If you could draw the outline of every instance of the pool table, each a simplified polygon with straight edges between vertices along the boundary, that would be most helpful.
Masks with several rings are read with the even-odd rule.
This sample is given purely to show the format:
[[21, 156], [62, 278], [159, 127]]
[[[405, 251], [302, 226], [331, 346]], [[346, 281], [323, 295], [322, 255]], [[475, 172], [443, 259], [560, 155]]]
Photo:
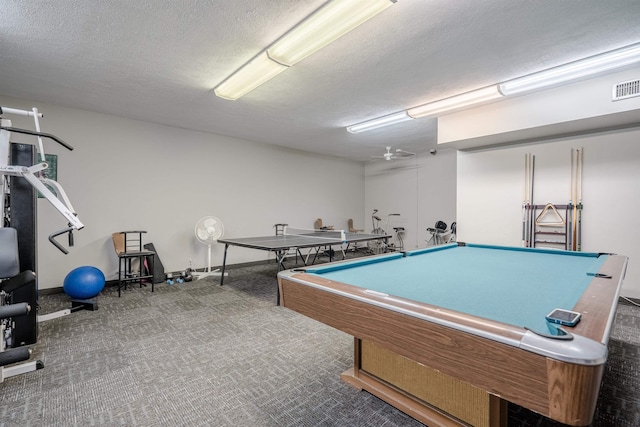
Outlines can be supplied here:
[[[441, 425], [505, 426], [507, 402], [511, 402], [565, 424], [581, 426], [591, 424], [607, 355], [607, 346], [628, 258], [620, 255], [455, 243], [402, 253], [394, 253], [280, 272], [278, 278], [282, 305], [354, 336], [354, 366], [340, 377], [358, 389], [364, 389], [430, 426]], [[560, 331], [544, 317], [556, 307], [581, 312], [581, 319], [574, 327], [562, 326]]]

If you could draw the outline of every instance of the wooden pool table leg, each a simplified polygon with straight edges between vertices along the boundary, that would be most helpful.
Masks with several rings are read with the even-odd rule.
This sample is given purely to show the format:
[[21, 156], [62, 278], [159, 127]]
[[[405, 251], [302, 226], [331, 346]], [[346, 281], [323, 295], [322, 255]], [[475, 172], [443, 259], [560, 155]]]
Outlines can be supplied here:
[[494, 395], [490, 395], [490, 415], [491, 413], [490, 426], [493, 427], [507, 427], [508, 415], [508, 402]]

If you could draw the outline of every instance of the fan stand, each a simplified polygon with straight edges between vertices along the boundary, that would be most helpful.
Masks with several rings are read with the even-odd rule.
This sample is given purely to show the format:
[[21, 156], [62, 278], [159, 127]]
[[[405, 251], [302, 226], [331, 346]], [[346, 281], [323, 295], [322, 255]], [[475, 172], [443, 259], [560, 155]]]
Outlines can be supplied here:
[[[212, 271], [211, 268], [211, 248], [212, 246], [210, 242], [208, 245], [208, 264], [207, 271], [203, 272], [193, 272], [194, 278], [198, 280], [208, 277], [218, 277], [223, 276], [219, 269]], [[224, 275], [228, 277], [228, 273], [225, 272]]]
[[211, 266], [211, 257], [212, 245], [218, 242], [218, 240], [224, 233], [224, 227], [221, 221], [217, 217], [211, 216], [206, 216], [197, 221], [195, 228], [195, 235], [199, 242], [208, 246], [208, 255], [207, 270], [203, 272], [192, 271], [195, 280], [199, 280], [211, 276], [222, 276], [219, 269], [212, 271]]

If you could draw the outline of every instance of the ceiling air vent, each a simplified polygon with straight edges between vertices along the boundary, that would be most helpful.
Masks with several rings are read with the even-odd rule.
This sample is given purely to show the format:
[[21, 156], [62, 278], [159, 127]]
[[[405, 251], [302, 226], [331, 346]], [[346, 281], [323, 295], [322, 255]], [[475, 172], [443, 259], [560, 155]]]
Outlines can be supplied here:
[[640, 79], [630, 81], [622, 82], [618, 83], [613, 86], [613, 101], [620, 100], [632, 97], [640, 96]]

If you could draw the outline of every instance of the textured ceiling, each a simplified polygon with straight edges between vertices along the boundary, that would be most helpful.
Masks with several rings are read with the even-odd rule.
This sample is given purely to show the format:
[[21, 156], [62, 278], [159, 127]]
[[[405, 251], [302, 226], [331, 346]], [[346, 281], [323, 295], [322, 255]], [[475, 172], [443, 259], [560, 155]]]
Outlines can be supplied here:
[[223, 100], [215, 96], [211, 88], [321, 5], [326, 0], [135, 0], [3, 0], [0, 16], [0, 94], [155, 122], [352, 159], [367, 160], [372, 154], [382, 154], [386, 145], [423, 153], [436, 145], [436, 120], [428, 119], [415, 120], [380, 130], [353, 135], [345, 131], [345, 126], [640, 41], [640, 0], [401, 0], [365, 24], [236, 101]]

